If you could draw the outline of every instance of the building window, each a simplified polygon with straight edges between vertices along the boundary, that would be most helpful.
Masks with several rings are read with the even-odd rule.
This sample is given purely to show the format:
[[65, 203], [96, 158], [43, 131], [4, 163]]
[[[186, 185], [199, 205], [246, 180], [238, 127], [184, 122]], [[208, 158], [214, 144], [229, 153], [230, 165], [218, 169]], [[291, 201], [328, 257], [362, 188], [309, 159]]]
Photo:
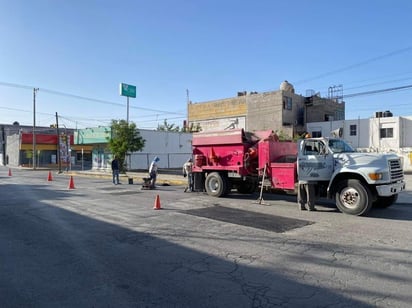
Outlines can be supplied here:
[[322, 135], [321, 131], [313, 131], [311, 135], [312, 137], [317, 138], [322, 137]]
[[324, 117], [325, 121], [334, 121], [334, 116], [329, 114], [325, 114]]
[[299, 108], [297, 118], [297, 125], [303, 125], [304, 123], [304, 108]]
[[335, 120], [344, 120], [344, 111], [340, 110], [336, 110], [338, 111], [335, 111]]
[[356, 136], [357, 134], [357, 125], [350, 125], [350, 136]]
[[292, 98], [290, 97], [283, 97], [283, 109], [288, 110], [292, 110]]
[[393, 128], [381, 128], [380, 131], [380, 138], [393, 138]]

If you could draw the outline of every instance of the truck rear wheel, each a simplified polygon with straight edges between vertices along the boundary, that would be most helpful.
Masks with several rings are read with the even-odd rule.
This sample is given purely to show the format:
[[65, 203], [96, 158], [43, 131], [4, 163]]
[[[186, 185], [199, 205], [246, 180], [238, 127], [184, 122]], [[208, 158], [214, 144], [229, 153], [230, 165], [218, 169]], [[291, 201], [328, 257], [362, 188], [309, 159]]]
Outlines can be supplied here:
[[396, 202], [398, 198], [398, 194], [395, 194], [395, 195], [384, 197], [380, 196], [374, 203], [373, 201], [373, 207], [376, 208], [386, 208], [392, 205]]
[[207, 194], [216, 197], [220, 197], [226, 194], [227, 192], [227, 182], [222, 176], [222, 175], [217, 172], [213, 172], [207, 175], [205, 182], [205, 186]]
[[344, 213], [354, 215], [365, 215], [369, 211], [372, 206], [372, 202], [371, 193], [369, 189], [358, 180], [354, 179], [348, 179], [350, 180], [345, 180], [338, 183], [336, 192], [335, 196], [336, 204], [339, 210]]

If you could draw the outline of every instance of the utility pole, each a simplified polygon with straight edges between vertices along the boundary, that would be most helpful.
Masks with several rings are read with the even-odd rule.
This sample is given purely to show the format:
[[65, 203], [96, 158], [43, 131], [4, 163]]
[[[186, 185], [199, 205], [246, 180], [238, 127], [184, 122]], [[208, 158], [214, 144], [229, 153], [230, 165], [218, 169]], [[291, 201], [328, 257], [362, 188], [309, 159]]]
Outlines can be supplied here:
[[186, 121], [184, 121], [185, 126], [184, 129], [185, 132], [189, 132], [190, 131], [189, 122], [189, 108], [190, 102], [189, 93], [189, 89], [186, 89], [186, 100], [187, 98], [186, 105], [187, 103], [186, 110]]
[[36, 128], [36, 94], [39, 89], [40, 88], [33, 88], [33, 130], [32, 134], [33, 140], [33, 147], [32, 151], [33, 151], [32, 155], [33, 165], [33, 169], [36, 169], [36, 136], [35, 132]]
[[57, 143], [57, 156], [58, 168], [58, 172], [59, 174], [62, 173], [61, 167], [61, 163], [60, 152], [61, 152], [60, 145], [60, 136], [59, 129], [58, 118], [58, 114], [57, 112], [55, 113], [56, 117], [56, 125]]

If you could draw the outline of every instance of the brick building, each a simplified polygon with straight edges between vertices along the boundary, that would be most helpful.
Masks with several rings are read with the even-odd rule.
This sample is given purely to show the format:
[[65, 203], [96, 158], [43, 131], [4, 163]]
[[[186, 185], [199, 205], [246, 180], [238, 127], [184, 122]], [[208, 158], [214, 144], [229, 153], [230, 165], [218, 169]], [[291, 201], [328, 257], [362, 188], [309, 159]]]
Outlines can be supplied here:
[[323, 98], [316, 94], [310, 93], [310, 95], [304, 96], [295, 93], [294, 87], [286, 81], [282, 82], [278, 91], [260, 93], [254, 92], [239, 92], [236, 97], [198, 103], [188, 103], [188, 127], [199, 128], [203, 131], [218, 130], [222, 130], [234, 128], [243, 128], [248, 131], [265, 130], [270, 129], [276, 131], [281, 131], [285, 134], [291, 137], [306, 131], [306, 123], [311, 122], [338, 120], [344, 120], [345, 116], [345, 103], [336, 98]]

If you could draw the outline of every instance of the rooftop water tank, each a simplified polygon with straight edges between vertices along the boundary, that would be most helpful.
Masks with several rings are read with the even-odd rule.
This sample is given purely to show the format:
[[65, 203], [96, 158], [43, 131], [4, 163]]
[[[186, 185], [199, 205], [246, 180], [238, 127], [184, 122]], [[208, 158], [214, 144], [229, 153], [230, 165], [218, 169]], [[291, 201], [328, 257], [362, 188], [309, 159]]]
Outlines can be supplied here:
[[286, 80], [284, 81], [280, 84], [280, 90], [287, 92], [295, 93], [295, 91], [293, 85], [291, 84]]

